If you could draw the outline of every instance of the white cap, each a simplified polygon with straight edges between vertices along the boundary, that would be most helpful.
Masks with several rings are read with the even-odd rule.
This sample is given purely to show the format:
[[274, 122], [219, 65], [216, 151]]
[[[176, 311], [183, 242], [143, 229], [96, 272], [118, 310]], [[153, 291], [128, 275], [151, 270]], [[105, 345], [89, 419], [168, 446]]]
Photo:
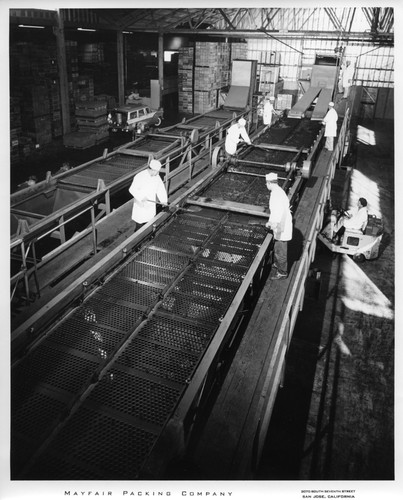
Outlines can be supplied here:
[[154, 159], [150, 161], [149, 168], [153, 170], [158, 171], [161, 169], [162, 165], [160, 162], [160, 161]]
[[270, 95], [269, 100], [274, 101], [275, 99], [272, 95], [271, 97]]
[[329, 102], [329, 106], [331, 107], [334, 107], [334, 102]]
[[240, 118], [238, 121], [238, 122], [241, 126], [245, 126], [246, 124], [246, 120], [244, 118]]
[[278, 180], [278, 178], [277, 173], [276, 173], [270, 172], [272, 173], [266, 174], [266, 182], [277, 182]]

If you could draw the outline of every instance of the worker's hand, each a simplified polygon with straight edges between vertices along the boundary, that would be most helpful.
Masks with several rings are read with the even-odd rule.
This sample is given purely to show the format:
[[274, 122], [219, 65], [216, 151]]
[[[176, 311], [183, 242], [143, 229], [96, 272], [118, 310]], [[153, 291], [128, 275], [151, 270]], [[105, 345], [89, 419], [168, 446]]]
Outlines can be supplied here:
[[270, 222], [267, 222], [265, 225], [265, 226], [267, 229], [271, 229], [271, 225]]

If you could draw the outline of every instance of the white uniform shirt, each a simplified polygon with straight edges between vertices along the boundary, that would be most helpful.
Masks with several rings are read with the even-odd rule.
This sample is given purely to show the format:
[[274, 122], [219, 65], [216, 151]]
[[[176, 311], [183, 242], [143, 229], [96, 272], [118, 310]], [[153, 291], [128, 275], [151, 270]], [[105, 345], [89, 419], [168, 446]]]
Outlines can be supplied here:
[[343, 224], [345, 228], [360, 230], [362, 230], [367, 223], [368, 219], [368, 214], [367, 207], [361, 207], [357, 212], [353, 214], [351, 218], [347, 219], [344, 220]]
[[325, 124], [325, 134], [324, 132], [325, 137], [336, 137], [337, 133], [337, 127], [338, 115], [335, 109], [334, 108], [330, 108], [325, 116], [323, 120]]
[[352, 81], [354, 74], [354, 67], [351, 63], [349, 66], [345, 66], [343, 69], [342, 74], [342, 83], [343, 87], [348, 87], [352, 85]]
[[132, 213], [132, 219], [136, 222], [140, 224], [147, 222], [153, 218], [156, 214], [156, 203], [157, 198], [160, 203], [167, 204], [167, 193], [163, 182], [159, 175], [151, 176], [149, 173], [148, 169], [145, 170], [140, 172], [134, 176], [132, 183], [129, 189], [129, 191], [134, 198]]
[[263, 110], [263, 121], [264, 125], [270, 125], [272, 120], [273, 109], [274, 109], [272, 104], [270, 100], [269, 100], [265, 102]]
[[249, 144], [251, 143], [250, 139], [244, 126], [239, 127], [239, 123], [235, 123], [228, 129], [226, 138], [225, 143], [225, 149], [228, 154], [234, 155], [237, 149], [237, 145], [240, 140], [241, 136], [245, 142]]
[[280, 186], [276, 184], [271, 191], [269, 205], [270, 212], [269, 223], [272, 228], [274, 237], [276, 240], [285, 241], [291, 240], [292, 236], [292, 217], [289, 206], [289, 200], [284, 190]]

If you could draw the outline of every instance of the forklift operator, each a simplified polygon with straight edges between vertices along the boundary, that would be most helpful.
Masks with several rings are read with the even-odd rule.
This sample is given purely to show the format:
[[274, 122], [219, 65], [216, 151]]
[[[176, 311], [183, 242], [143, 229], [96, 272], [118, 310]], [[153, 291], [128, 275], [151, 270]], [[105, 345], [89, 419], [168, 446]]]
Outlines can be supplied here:
[[336, 244], [340, 245], [341, 240], [346, 228], [348, 229], [364, 231], [368, 221], [367, 199], [363, 198], [359, 198], [357, 205], [357, 208], [354, 214], [348, 215], [347, 214], [347, 218], [341, 218], [339, 222], [341, 225], [335, 234], [332, 241]]

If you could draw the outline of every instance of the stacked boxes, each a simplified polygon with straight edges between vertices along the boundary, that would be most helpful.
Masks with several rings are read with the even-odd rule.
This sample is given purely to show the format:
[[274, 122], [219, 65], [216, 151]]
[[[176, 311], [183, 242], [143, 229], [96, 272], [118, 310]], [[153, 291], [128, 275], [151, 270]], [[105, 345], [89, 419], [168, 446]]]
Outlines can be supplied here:
[[[10, 76], [11, 98], [10, 102], [11, 160], [16, 163], [32, 154], [38, 145], [44, 145], [50, 143], [53, 137], [53, 111], [60, 111], [60, 99], [57, 86], [57, 92], [55, 96], [53, 82], [57, 82], [58, 74], [57, 61], [56, 42], [44, 44], [23, 42], [18, 42], [10, 45]], [[54, 130], [57, 134], [61, 129], [61, 122], [60, 118]]]
[[104, 48], [102, 43], [89, 43], [85, 44], [81, 47], [80, 54], [80, 61], [83, 63], [87, 63], [91, 64], [104, 62]]
[[231, 60], [238, 59], [248, 59], [248, 50], [247, 43], [232, 43], [231, 46]]
[[99, 139], [108, 136], [107, 109], [107, 102], [99, 100], [92, 100], [90, 101], [76, 103], [76, 119], [79, 131], [86, 132], [90, 132], [99, 137], [96, 139]]
[[230, 78], [230, 48], [227, 43], [215, 42], [196, 42], [194, 46], [180, 49], [179, 53], [178, 66], [179, 77], [178, 81], [179, 85], [179, 111], [187, 113], [205, 113], [217, 107], [218, 91], [224, 87], [228, 86]]
[[56, 138], [62, 136], [63, 132], [61, 109], [59, 80], [55, 79], [50, 82], [49, 90], [50, 102], [51, 121], [52, 127], [52, 136]]
[[49, 92], [45, 83], [41, 85], [35, 85], [23, 88], [22, 110], [22, 116], [21, 118], [22, 126], [27, 135], [33, 139], [36, 144], [43, 145], [50, 143], [52, 140], [52, 126], [50, 110], [50, 105]]
[[196, 42], [195, 48], [194, 89], [194, 113], [204, 113], [216, 108], [217, 106], [218, 91], [229, 84], [230, 51], [228, 43], [214, 42]]
[[[11, 90], [10, 111], [10, 126], [11, 134], [10, 149], [12, 162], [17, 163], [34, 152], [38, 146], [46, 145], [54, 139], [63, 136], [63, 125], [61, 109], [60, 83], [58, 72], [56, 39], [52, 43], [15, 42], [10, 44], [10, 86]], [[79, 54], [79, 47], [77, 41], [65, 40], [66, 64], [68, 84], [70, 121], [74, 131], [76, 124], [76, 103], [94, 101], [94, 80], [91, 73], [87, 75], [80, 75], [79, 68], [79, 55], [84, 62], [94, 63], [104, 61], [103, 44], [87, 44]], [[92, 123], [88, 123], [87, 117], [81, 117], [80, 128], [94, 128], [91, 132], [98, 139], [105, 137], [106, 123], [106, 110], [103, 117], [95, 116], [91, 118]]]
[[10, 159], [12, 164], [19, 161], [20, 149], [20, 139], [22, 130], [21, 127], [21, 118], [20, 99], [15, 97], [11, 97], [10, 100]]
[[287, 109], [291, 109], [293, 105], [293, 97], [295, 97], [291, 94], [280, 94], [277, 96], [276, 103], [276, 109], [282, 110]]
[[193, 113], [193, 79], [194, 57], [194, 47], [184, 47], [179, 49], [178, 68], [178, 85], [179, 89], [178, 96], [178, 111], [186, 113]]
[[92, 99], [94, 100], [76, 102], [75, 107], [75, 116], [78, 128], [78, 131], [68, 134], [63, 137], [63, 143], [66, 147], [70, 147], [78, 149], [85, 149], [103, 141], [107, 137], [109, 136], [107, 119], [108, 103], [106, 99], [100, 100]]
[[199, 113], [207, 112], [217, 107], [217, 91], [216, 89], [208, 91], [194, 91], [194, 106], [195, 112], [201, 112]]

